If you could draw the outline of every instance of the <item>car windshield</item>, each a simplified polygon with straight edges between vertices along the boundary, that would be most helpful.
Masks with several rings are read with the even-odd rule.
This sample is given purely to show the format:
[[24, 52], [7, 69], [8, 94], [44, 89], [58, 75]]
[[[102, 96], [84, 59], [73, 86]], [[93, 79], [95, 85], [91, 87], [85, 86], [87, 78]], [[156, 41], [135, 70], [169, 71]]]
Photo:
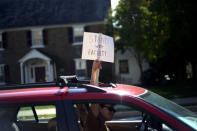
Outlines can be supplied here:
[[159, 108], [160, 109], [165, 111], [175, 117], [181, 121], [182, 121], [191, 127], [195, 129], [197, 129], [197, 115], [190, 111], [178, 105], [173, 102], [170, 101], [165, 98], [158, 95], [152, 92], [149, 92], [141, 96], [138, 97], [149, 103]]

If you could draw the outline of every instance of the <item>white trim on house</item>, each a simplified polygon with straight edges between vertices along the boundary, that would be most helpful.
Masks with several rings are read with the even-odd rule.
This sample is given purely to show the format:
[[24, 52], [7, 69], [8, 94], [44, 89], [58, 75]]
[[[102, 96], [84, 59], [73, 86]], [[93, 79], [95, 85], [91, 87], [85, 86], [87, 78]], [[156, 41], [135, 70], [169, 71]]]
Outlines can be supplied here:
[[62, 28], [65, 27], [71, 27], [79, 25], [84, 25], [85, 26], [89, 25], [104, 24], [104, 21], [96, 21], [94, 22], [80, 23], [73, 24], [69, 24], [55, 25], [51, 25], [41, 26], [37, 26], [23, 27], [14, 28], [6, 29], [0, 29], [0, 32], [5, 32], [14, 31], [21, 30], [19, 31], [24, 30], [34, 29], [35, 27], [35, 29], [38, 28], [43, 28], [43, 29], [47, 28], [48, 29], [62, 27]]
[[46, 74], [47, 70], [47, 64], [43, 61], [40, 62], [36, 64], [32, 64], [35, 62], [33, 60], [32, 63], [28, 63], [25, 67], [25, 76], [29, 76], [27, 77], [25, 77], [25, 81], [28, 83], [35, 83], [36, 81], [36, 76], [35, 72], [36, 68], [40, 67], [44, 67], [45, 69], [45, 77], [47, 73]]
[[34, 28], [32, 29], [31, 30], [32, 43], [32, 47], [30, 48], [44, 48], [44, 44], [42, 43], [44, 43], [43, 36], [43, 28]]
[[75, 42], [71, 44], [74, 46], [82, 45], [84, 43], [82, 42]]
[[[73, 30], [73, 41], [72, 45], [77, 46], [78, 45], [82, 45], [83, 43], [83, 34], [85, 30], [84, 29], [85, 25], [81, 24], [83, 25], [76, 25], [72, 26]], [[82, 37], [82, 40], [80, 41], [76, 41], [75, 38], [76, 37]]]
[[3, 45], [3, 35], [2, 37], [3, 32], [0, 32], [0, 51], [3, 51], [4, 50]]
[[36, 82], [35, 69], [37, 67], [44, 67], [45, 69], [45, 71], [46, 81], [49, 82], [54, 80], [54, 68], [52, 64], [52, 59], [35, 49], [33, 49], [29, 52], [19, 60], [21, 73], [21, 83], [32, 83]]
[[4, 71], [5, 64], [0, 64], [0, 76], [3, 76], [4, 77], [4, 81], [1, 82], [0, 80], [0, 85], [4, 85], [5, 83], [5, 69]]
[[86, 60], [80, 58], [76, 58], [74, 59], [75, 63], [75, 69], [87, 69], [86, 64]]
[[39, 58], [44, 60], [47, 61], [51, 61], [51, 58], [50, 58], [42, 53], [35, 49], [33, 49], [24, 56], [20, 59], [19, 60], [20, 63], [23, 63], [27, 61], [27, 60]]
[[[76, 58], [74, 59], [75, 65], [75, 74], [77, 75], [78, 79], [83, 80], [87, 78], [87, 65], [86, 60], [80, 58]], [[79, 76], [78, 73], [78, 71], [84, 71], [84, 75], [83, 76]]]

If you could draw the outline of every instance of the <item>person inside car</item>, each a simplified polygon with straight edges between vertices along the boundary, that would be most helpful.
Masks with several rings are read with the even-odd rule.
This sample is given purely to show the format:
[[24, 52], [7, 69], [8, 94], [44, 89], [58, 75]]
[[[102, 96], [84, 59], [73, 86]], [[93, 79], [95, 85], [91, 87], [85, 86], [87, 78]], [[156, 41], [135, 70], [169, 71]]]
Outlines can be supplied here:
[[[81, 121], [82, 127], [80, 125], [80, 129], [84, 131], [109, 131], [109, 130], [105, 124], [105, 121], [109, 121], [112, 120], [113, 116], [115, 112], [115, 110], [112, 104], [91, 104], [89, 111], [85, 106], [85, 104], [77, 104], [77, 109], [76, 113], [77, 113]], [[101, 63], [103, 62], [96, 60], [94, 60], [92, 68], [91, 80], [90, 84], [98, 86], [98, 84], [99, 70], [102, 69]], [[49, 127], [51, 128], [54, 127], [53, 122], [54, 121], [49, 121], [48, 126]], [[51, 126], [52, 124], [53, 126]]]
[[[86, 120], [84, 124], [84, 131], [105, 131], [109, 130], [105, 124], [105, 121], [113, 120], [112, 119], [115, 112], [115, 110], [112, 104], [92, 104], [88, 113]], [[102, 64], [101, 66], [102, 61], [94, 60], [92, 68], [91, 81], [90, 83], [93, 85], [94, 85], [98, 86], [99, 70], [102, 69]]]
[[112, 104], [92, 104], [88, 113], [87, 119], [85, 123], [84, 122], [84, 126], [83, 131], [109, 131], [109, 130], [105, 124], [105, 121], [109, 121], [112, 120], [113, 117], [116, 110], [114, 109], [114, 105]]

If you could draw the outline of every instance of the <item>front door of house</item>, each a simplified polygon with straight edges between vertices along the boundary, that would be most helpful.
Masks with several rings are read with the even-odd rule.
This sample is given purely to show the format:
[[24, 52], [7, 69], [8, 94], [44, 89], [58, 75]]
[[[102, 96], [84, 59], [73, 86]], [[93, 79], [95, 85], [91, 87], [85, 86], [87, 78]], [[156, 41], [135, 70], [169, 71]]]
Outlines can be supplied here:
[[24, 69], [25, 83], [29, 83], [46, 82], [52, 81], [54, 80], [53, 78], [54, 74], [52, 65], [50, 65], [50, 62], [46, 62], [42, 60], [38, 59], [34, 59], [30, 61], [28, 61], [28, 62], [24, 64]]
[[45, 82], [46, 80], [46, 76], [45, 67], [35, 67], [35, 82]]

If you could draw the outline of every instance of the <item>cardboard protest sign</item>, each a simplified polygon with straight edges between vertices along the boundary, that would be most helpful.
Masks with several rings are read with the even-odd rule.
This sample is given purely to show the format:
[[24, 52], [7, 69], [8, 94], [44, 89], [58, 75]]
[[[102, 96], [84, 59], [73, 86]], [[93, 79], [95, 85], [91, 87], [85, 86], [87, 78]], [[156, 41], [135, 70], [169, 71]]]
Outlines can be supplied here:
[[112, 37], [107, 36], [100, 33], [96, 33], [84, 32], [83, 41], [82, 55], [82, 59], [95, 60], [104, 61], [113, 63], [114, 61], [114, 42]]

